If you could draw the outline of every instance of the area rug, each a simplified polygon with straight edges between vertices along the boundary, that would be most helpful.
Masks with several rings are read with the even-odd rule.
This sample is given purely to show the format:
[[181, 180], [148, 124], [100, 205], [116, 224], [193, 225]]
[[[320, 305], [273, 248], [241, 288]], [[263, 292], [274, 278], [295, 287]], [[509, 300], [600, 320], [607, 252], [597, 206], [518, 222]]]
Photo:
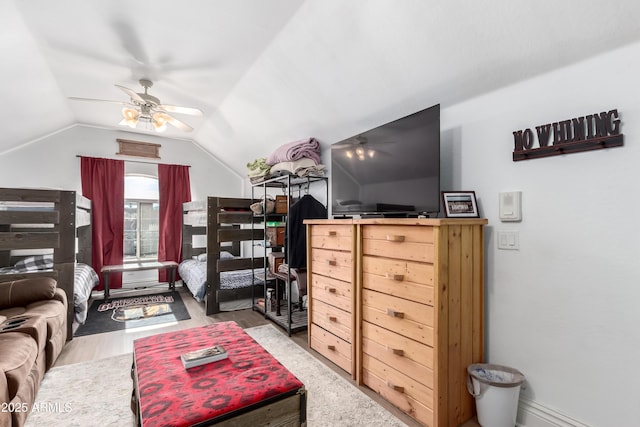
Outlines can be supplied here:
[[[103, 426], [131, 426], [134, 420], [130, 408], [132, 381], [130, 375], [132, 355], [127, 354], [100, 360], [52, 368], [44, 377], [34, 406], [39, 411], [33, 411], [27, 419], [26, 427], [59, 426], [81, 427], [98, 425]], [[333, 427], [364, 426], [397, 427], [406, 425], [352, 384], [315, 358], [280, 332], [271, 324], [245, 330], [250, 335], [304, 383], [307, 390], [307, 427]]]
[[188, 311], [178, 292], [165, 292], [165, 293], [122, 298], [112, 298], [108, 303], [100, 299], [93, 301], [89, 309], [86, 322], [77, 329], [74, 336], [81, 336], [147, 326], [190, 319]]

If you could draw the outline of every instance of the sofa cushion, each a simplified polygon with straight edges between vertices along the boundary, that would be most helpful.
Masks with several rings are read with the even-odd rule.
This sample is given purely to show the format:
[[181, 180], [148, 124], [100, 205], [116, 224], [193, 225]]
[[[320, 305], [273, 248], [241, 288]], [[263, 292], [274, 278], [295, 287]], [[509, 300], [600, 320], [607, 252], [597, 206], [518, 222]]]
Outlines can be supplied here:
[[19, 306], [24, 306], [36, 301], [43, 300], [48, 300], [54, 298], [56, 287], [56, 280], [49, 277], [38, 277], [36, 278], [30, 278], [0, 283], [0, 309]]
[[6, 332], [0, 334], [0, 372], [3, 372], [6, 379], [10, 399], [14, 398], [22, 383], [27, 380], [34, 366], [38, 353], [36, 342], [29, 335], [18, 332]]

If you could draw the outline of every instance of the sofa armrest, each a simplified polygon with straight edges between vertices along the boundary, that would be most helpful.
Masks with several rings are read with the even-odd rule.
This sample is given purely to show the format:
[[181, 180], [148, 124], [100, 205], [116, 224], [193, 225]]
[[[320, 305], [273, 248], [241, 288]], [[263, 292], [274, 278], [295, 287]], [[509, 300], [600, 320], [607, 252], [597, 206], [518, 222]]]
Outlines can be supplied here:
[[64, 306], [65, 307], [67, 307], [67, 299], [66, 292], [60, 288], [56, 288], [53, 299], [60, 301]]
[[[2, 370], [0, 373], [0, 403], [4, 409], [6, 404], [10, 403], [9, 393], [8, 389], [8, 385], [5, 374]], [[3, 410], [0, 410], [0, 426], [11, 426], [11, 412]]]
[[0, 283], [0, 309], [21, 306], [25, 306], [31, 303], [42, 300], [49, 300], [54, 298], [56, 292], [57, 284], [56, 280], [50, 277], [38, 277], [34, 278], [30, 278]]

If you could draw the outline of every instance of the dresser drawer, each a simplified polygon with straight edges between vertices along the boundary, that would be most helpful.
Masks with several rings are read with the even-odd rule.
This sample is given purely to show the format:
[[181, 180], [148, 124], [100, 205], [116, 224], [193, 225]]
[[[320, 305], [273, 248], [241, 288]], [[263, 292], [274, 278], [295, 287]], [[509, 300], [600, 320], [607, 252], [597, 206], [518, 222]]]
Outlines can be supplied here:
[[399, 259], [433, 263], [434, 257], [433, 234], [433, 228], [429, 227], [393, 226], [363, 226], [363, 234], [362, 249], [364, 255], [371, 255]]
[[313, 297], [312, 302], [311, 322], [334, 334], [349, 343], [352, 343], [352, 333], [353, 329], [352, 324], [352, 318], [351, 313], [338, 309], [314, 298]]
[[354, 273], [353, 268], [353, 254], [350, 252], [343, 252], [320, 249], [313, 249], [311, 255], [311, 267], [312, 273], [317, 274], [351, 283], [353, 280]]
[[349, 225], [343, 225], [332, 224], [328, 225], [311, 225], [311, 247], [347, 251], [351, 251], [353, 246], [353, 226]]
[[411, 416], [427, 426], [434, 426], [434, 395], [433, 390], [416, 381], [410, 377], [392, 368], [372, 357], [363, 353], [362, 368], [362, 377], [364, 384], [373, 390]]
[[433, 346], [434, 334], [433, 328], [434, 324], [434, 307], [406, 300], [366, 289], [362, 290], [362, 319], [415, 340], [426, 345]]
[[353, 311], [353, 299], [352, 284], [350, 283], [334, 279], [317, 274], [312, 274], [311, 285], [311, 293], [313, 298], [324, 302], [335, 307], [339, 308], [344, 311], [350, 313]]
[[363, 239], [383, 240], [394, 241], [403, 241], [409, 243], [426, 243], [433, 244], [434, 240], [433, 227], [423, 226], [389, 225], [366, 225], [362, 227], [362, 233]]
[[363, 256], [362, 267], [363, 274], [362, 279], [363, 287], [368, 289], [433, 306], [434, 302], [434, 269], [432, 264], [421, 263], [368, 256]]
[[381, 361], [387, 365], [392, 366], [400, 372], [411, 373], [411, 377], [426, 386], [433, 389], [434, 381], [434, 376], [433, 372], [434, 364], [434, 352], [433, 348], [417, 342], [394, 332], [390, 331], [368, 322], [362, 322], [362, 351], [367, 354]]
[[314, 324], [311, 324], [310, 329], [310, 347], [318, 352], [349, 373], [352, 373], [352, 345], [338, 337], [332, 334], [320, 327]]

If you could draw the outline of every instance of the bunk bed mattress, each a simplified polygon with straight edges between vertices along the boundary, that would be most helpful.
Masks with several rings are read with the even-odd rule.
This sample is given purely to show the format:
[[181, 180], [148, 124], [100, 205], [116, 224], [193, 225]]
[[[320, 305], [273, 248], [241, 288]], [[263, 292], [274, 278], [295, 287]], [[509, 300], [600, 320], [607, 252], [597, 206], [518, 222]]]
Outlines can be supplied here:
[[[178, 270], [180, 276], [196, 300], [199, 302], [203, 301], [206, 293], [207, 263], [199, 261], [195, 259], [187, 260], [180, 263]], [[254, 282], [254, 272], [251, 268], [242, 270], [230, 271], [220, 273], [220, 289], [225, 290], [238, 289], [250, 287]]]
[[88, 302], [91, 296], [91, 292], [99, 284], [99, 277], [93, 268], [88, 265], [80, 263], [77, 263], [75, 267], [74, 292], [74, 314], [76, 322], [83, 325], [86, 320], [89, 306]]

